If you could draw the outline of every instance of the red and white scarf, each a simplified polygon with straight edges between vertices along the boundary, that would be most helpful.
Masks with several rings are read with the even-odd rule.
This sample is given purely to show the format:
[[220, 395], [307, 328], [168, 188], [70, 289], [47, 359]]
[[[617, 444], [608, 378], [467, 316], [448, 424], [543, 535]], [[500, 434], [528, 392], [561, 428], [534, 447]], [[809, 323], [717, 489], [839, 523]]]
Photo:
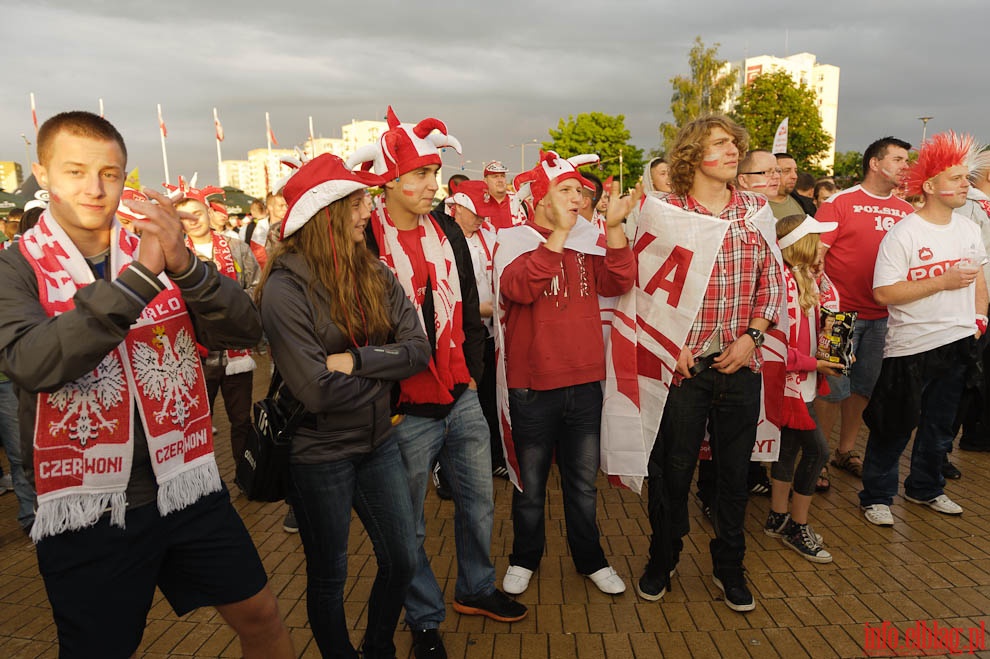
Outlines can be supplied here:
[[[546, 238], [529, 224], [499, 230], [493, 259], [495, 276], [495, 295], [496, 391], [496, 398], [503, 448], [510, 480], [516, 488], [522, 491], [518, 462], [516, 458], [512, 435], [505, 358], [505, 320], [506, 306], [501, 298], [500, 279], [505, 269], [519, 257], [533, 251], [546, 242]], [[569, 234], [563, 247], [583, 254], [604, 256], [606, 252], [605, 238], [594, 225], [579, 216], [576, 224]], [[561, 286], [554, 278], [553, 288]]]
[[[454, 402], [450, 392], [459, 384], [468, 383], [471, 377], [466, 365], [463, 351], [464, 335], [462, 320], [463, 305], [457, 268], [452, 248], [443, 232], [430, 215], [420, 215], [418, 225], [419, 236], [428, 270], [427, 274], [432, 290], [432, 298], [435, 318], [428, 321], [436, 328], [436, 344], [429, 368], [400, 382], [400, 403], [421, 404], [448, 404]], [[383, 202], [379, 199], [376, 203], [371, 221], [381, 260], [393, 271], [416, 310], [425, 330], [428, 320], [423, 318], [424, 293], [416, 288], [412, 262], [400, 243], [398, 230], [390, 218]]]
[[[242, 265], [236, 262], [233, 256], [229, 241], [225, 236], [215, 231], [211, 231], [212, 241], [212, 259], [220, 273], [240, 283], [239, 276], [242, 271]], [[226, 375], [234, 375], [255, 370], [257, 365], [251, 356], [251, 349], [236, 350], [230, 349], [226, 351], [227, 363], [225, 369]], [[187, 247], [195, 252], [195, 245], [187, 235], [186, 240]]]
[[[167, 287], [146, 306], [121, 344], [106, 355], [94, 369], [52, 393], [38, 393], [34, 437], [34, 465], [38, 507], [31, 535], [34, 540], [93, 525], [109, 507], [112, 525], [124, 527], [127, 486], [133, 461], [135, 410], [137, 406], [158, 484], [158, 510], [164, 515], [186, 507], [208, 493], [219, 491], [223, 485], [214, 459], [209, 404], [193, 328], [179, 289], [164, 276], [158, 277]], [[51, 318], [73, 310], [76, 291], [96, 281], [88, 263], [62, 229], [46, 212], [20, 242], [20, 249], [37, 276], [41, 306]], [[108, 268], [114, 278], [135, 259], [140, 241], [113, 220]]]
[[[699, 310], [729, 223], [724, 220], [686, 211], [649, 196], [642, 203], [633, 250], [637, 256], [638, 284], [619, 299], [606, 348], [606, 378], [602, 421], [601, 466], [611, 482], [639, 491], [647, 474], [647, 463], [655, 441], [681, 349]], [[782, 298], [779, 323], [766, 332], [763, 354], [761, 405], [752, 460], [777, 460], [786, 358], [787, 312]], [[779, 264], [784, 265], [775, 239], [774, 219], [768, 205], [742, 220], [757, 228]], [[658, 282], [657, 272], [667, 273]], [[703, 445], [701, 455], [704, 459], [707, 447]]]

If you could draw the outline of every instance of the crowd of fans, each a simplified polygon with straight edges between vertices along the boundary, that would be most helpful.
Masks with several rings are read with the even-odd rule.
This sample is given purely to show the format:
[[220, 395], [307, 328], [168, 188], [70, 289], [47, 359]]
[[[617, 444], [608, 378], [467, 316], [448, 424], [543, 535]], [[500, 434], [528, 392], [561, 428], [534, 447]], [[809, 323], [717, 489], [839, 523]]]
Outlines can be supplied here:
[[[903, 498], [942, 515], [963, 512], [945, 493], [945, 481], [962, 475], [948, 458], [961, 427], [961, 450], [990, 451], [990, 412], [983, 335], [987, 327], [986, 245], [990, 242], [990, 155], [968, 137], [942, 133], [921, 145], [913, 163], [908, 142], [885, 136], [865, 148], [861, 183], [845, 190], [801, 171], [793, 155], [750, 148], [747, 132], [725, 116], [707, 116], [685, 125], [665, 157], [651, 160], [633, 191], [589, 173], [598, 156], [541, 153], [539, 164], [509, 181], [502, 162], [489, 162], [479, 182], [455, 174], [438, 204], [440, 148], [461, 146], [438, 119], [402, 124], [390, 108], [384, 137], [344, 160], [327, 153], [309, 161], [246, 216], [229, 216], [220, 190], [181, 183], [166, 193], [125, 191], [126, 146], [113, 125], [85, 111], [58, 114], [41, 127], [34, 173], [52, 201], [6, 218], [0, 268], [0, 431], [12, 472], [0, 480], [19, 500], [18, 520], [34, 541], [64, 656], [129, 656], [138, 648], [156, 584], [178, 614], [213, 605], [238, 634], [246, 657], [292, 656], [292, 646], [256, 550], [232, 505], [213, 458], [212, 411], [218, 392], [224, 399], [234, 460], [242, 459], [249, 434], [256, 351], [270, 350], [274, 368], [305, 412], [292, 438], [285, 531], [299, 532], [305, 552], [309, 624], [323, 656], [356, 657], [343, 607], [351, 511], [357, 511], [379, 561], [360, 650], [364, 657], [394, 657], [393, 635], [403, 609], [417, 659], [447, 656], [440, 632], [447, 608], [427, 552], [424, 501], [432, 482], [453, 503], [457, 570], [453, 610], [502, 622], [521, 621], [528, 609], [514, 597], [527, 590], [544, 557], [546, 488], [552, 462], [560, 472], [568, 544], [575, 569], [605, 594], [620, 595], [631, 577], [638, 597], [659, 602], [671, 587], [687, 533], [691, 481], [712, 528], [712, 578], [730, 609], [744, 613], [757, 607], [744, 574], [747, 497], [771, 497], [764, 531], [815, 564], [832, 561], [825, 539], [812, 528], [814, 493], [830, 489], [829, 467], [862, 479], [860, 506], [867, 523], [892, 527], [900, 456], [915, 435]], [[646, 482], [651, 538], [641, 575], [621, 575], [611, 566], [598, 535], [596, 477], [617, 435], [608, 429], [614, 381], [638, 381], [635, 398], [645, 420], [645, 457], [633, 472]], [[494, 520], [493, 477], [512, 480], [512, 549], [500, 589], [490, 551]], [[819, 351], [837, 313], [855, 317], [847, 363]], [[661, 347], [623, 353], [618, 324], [632, 316], [631, 331]], [[772, 426], [772, 456], [754, 451], [760, 426]], [[863, 421], [870, 428], [864, 454], [855, 449]], [[686, 241], [685, 227], [714, 239]]]

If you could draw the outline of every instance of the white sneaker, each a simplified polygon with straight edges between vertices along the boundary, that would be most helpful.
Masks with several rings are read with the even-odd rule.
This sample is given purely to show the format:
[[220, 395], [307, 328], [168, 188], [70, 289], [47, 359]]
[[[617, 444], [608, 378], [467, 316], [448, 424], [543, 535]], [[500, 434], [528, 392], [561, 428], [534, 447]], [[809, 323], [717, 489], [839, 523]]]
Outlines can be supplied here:
[[625, 592], [627, 586], [611, 566], [607, 566], [587, 576], [596, 586], [601, 591], [606, 594], [620, 594]]
[[866, 506], [861, 506], [865, 517], [870, 523], [880, 526], [893, 526], [894, 519], [888, 505], [880, 504], [873, 504]]
[[918, 504], [925, 505], [938, 512], [949, 515], [962, 515], [963, 509], [959, 505], [954, 502], [946, 495], [942, 494], [930, 500], [921, 500], [912, 498], [905, 495], [904, 498], [908, 501]]
[[503, 580], [503, 589], [505, 593], [512, 595], [519, 595], [526, 591], [534, 571], [522, 567], [510, 565]]

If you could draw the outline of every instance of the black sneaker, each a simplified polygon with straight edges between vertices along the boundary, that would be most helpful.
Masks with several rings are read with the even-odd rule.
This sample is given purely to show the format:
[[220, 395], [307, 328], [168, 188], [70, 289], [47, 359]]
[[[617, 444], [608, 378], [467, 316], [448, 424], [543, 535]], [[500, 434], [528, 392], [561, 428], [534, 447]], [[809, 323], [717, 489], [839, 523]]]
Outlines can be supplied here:
[[713, 576], [713, 582], [723, 592], [725, 604], [731, 609], [740, 612], [747, 612], [755, 609], [755, 601], [747, 586], [743, 570], [739, 568], [732, 571], [728, 571], [722, 574]]
[[506, 466], [500, 465], [493, 468], [492, 475], [495, 477], [501, 478], [505, 480], [509, 480], [509, 472]]
[[771, 537], [779, 538], [783, 536], [783, 532], [790, 519], [789, 513], [778, 513], [770, 510], [764, 529], [764, 533]]
[[961, 471], [949, 461], [948, 455], [945, 455], [941, 468], [941, 472], [943, 477], [948, 480], [956, 480], [961, 479], [962, 475]]
[[288, 533], [298, 533], [299, 529], [293, 507], [289, 506], [285, 517], [283, 521], [283, 530]]
[[496, 588], [490, 595], [468, 600], [459, 600], [455, 598], [453, 605], [454, 610], [464, 615], [481, 615], [500, 622], [515, 622], [524, 619], [528, 612], [527, 607], [509, 597]]
[[431, 629], [415, 630], [411, 630], [413, 639], [413, 648], [415, 659], [447, 659], [447, 654], [441, 638], [436, 628]]
[[436, 463], [433, 470], [433, 482], [435, 486], [437, 494], [440, 499], [449, 501], [453, 498], [447, 478], [443, 473], [440, 464]]
[[[640, 579], [636, 582], [635, 589], [638, 595], [643, 599], [649, 601], [658, 601], [663, 598], [667, 590], [666, 584], [662, 581], [661, 577], [652, 575], [650, 570], [645, 570]], [[676, 565], [669, 573], [669, 577], [672, 579], [676, 572]]]
[[785, 530], [786, 534], [782, 539], [786, 545], [792, 548], [809, 561], [817, 563], [830, 563], [833, 559], [832, 555], [822, 547], [819, 538], [808, 524], [798, 524], [791, 521]]

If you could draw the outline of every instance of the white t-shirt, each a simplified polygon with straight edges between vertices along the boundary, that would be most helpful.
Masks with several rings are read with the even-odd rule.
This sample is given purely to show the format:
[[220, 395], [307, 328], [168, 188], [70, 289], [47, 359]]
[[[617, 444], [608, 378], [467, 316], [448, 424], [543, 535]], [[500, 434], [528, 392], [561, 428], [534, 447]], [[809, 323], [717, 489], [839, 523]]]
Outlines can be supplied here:
[[[986, 251], [982, 243], [979, 227], [955, 212], [948, 225], [935, 225], [912, 213], [893, 226], [881, 242], [875, 268], [873, 288], [938, 276], [967, 256], [977, 264], [986, 262]], [[889, 316], [884, 353], [885, 358], [918, 354], [975, 334], [975, 283], [966, 288], [941, 291], [911, 303], [888, 306]]]
[[201, 255], [207, 259], [212, 260], [213, 256], [213, 244], [212, 239], [210, 242], [204, 243], [194, 243], [194, 247], [196, 252]]

